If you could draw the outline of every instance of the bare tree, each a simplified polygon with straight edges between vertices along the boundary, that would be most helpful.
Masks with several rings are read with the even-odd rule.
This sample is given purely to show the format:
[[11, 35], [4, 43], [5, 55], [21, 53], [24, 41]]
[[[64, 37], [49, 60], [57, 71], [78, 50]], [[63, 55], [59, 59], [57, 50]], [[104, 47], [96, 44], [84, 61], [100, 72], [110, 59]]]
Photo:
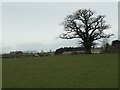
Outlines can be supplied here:
[[104, 51], [105, 51], [106, 47], [106, 45], [110, 44], [108, 42], [110, 41], [106, 38], [104, 38], [103, 40], [102, 38], [101, 44]]
[[70, 15], [67, 15], [67, 16], [62, 23], [62, 24], [64, 27], [64, 33], [62, 33], [59, 37], [63, 39], [67, 39], [80, 38], [81, 42], [84, 46], [86, 50], [87, 55], [88, 54], [91, 54], [91, 48], [94, 43], [94, 41], [95, 41], [102, 38], [108, 38], [114, 34], [105, 34], [103, 31], [109, 28], [109, 26], [104, 19], [105, 17], [105, 15], [101, 15], [95, 16], [95, 14], [94, 16], [95, 12], [90, 10], [91, 9], [81, 9], [79, 10], [74, 13]]

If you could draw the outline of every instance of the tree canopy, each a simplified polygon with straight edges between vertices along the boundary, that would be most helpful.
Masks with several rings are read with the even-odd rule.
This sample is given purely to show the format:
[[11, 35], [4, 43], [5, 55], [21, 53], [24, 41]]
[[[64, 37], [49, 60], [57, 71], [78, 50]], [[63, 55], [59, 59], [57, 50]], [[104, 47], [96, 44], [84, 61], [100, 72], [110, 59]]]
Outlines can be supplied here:
[[63, 39], [67, 39], [80, 38], [80, 40], [83, 45], [86, 49], [86, 53], [89, 54], [91, 54], [91, 46], [95, 43], [93, 42], [102, 38], [108, 38], [114, 34], [105, 34], [104, 30], [106, 30], [111, 27], [106, 23], [106, 22], [104, 18], [105, 18], [105, 15], [95, 15], [95, 12], [89, 9], [80, 9], [78, 10], [74, 13], [70, 15], [67, 15], [67, 16], [62, 23], [62, 24], [64, 27], [64, 33], [62, 33], [59, 37]]

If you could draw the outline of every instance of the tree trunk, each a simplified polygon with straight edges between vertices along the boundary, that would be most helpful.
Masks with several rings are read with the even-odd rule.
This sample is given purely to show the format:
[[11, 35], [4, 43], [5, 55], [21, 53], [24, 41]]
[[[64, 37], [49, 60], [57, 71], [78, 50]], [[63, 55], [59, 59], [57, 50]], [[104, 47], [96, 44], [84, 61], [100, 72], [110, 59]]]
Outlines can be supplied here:
[[92, 54], [91, 50], [91, 46], [84, 47], [86, 48], [86, 54]]

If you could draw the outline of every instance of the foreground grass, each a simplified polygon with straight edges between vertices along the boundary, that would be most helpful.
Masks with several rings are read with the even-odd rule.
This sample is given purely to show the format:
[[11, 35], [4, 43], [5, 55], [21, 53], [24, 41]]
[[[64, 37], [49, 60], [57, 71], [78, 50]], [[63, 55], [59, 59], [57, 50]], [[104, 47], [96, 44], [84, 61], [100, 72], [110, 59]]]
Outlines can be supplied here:
[[49, 57], [29, 58], [21, 58], [7, 59], [3, 59], [3, 77], [2, 75], [3, 80], [2, 82], [3, 88], [114, 88], [118, 87], [118, 56], [115, 54], [108, 54], [104, 55], [84, 55], [64, 56], [59, 56]]
[[2, 89], [2, 58], [0, 58], [0, 89]]

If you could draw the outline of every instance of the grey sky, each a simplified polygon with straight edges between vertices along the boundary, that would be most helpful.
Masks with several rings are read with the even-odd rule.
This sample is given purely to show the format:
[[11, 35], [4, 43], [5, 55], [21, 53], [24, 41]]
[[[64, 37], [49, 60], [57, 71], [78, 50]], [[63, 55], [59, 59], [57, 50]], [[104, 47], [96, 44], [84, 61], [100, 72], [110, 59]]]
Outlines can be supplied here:
[[103, 3], [97, 2], [99, 3], [91, 2], [90, 3], [86, 2], [85, 3], [81, 2], [76, 3], [74, 2], [61, 2], [63, 3], [57, 2], [44, 2], [46, 3], [40, 2], [16, 2], [18, 3], [12, 2], [5, 2], [7, 3], [3, 3], [2, 12], [3, 17], [2, 18], [2, 29], [3, 27], [2, 36], [2, 40], [3, 52], [8, 52], [12, 50], [25, 50], [23, 51], [32, 50], [36, 50], [40, 51], [41, 50], [45, 50], [47, 51], [51, 49], [54, 50], [57, 48], [67, 46], [79, 46], [77, 45], [77, 41], [76, 39], [70, 40], [64, 40], [56, 38], [60, 34], [61, 34], [63, 30], [63, 26], [60, 25], [60, 24], [66, 16], [67, 15], [71, 14], [77, 10], [79, 9], [88, 8], [86, 9], [90, 8], [91, 10], [95, 10], [97, 13], [98, 14], [106, 15], [106, 20], [111, 26], [111, 28], [106, 32], [109, 33], [113, 33], [116, 35], [110, 39], [113, 40], [118, 38], [118, 4], [114, 2], [101, 2]]

